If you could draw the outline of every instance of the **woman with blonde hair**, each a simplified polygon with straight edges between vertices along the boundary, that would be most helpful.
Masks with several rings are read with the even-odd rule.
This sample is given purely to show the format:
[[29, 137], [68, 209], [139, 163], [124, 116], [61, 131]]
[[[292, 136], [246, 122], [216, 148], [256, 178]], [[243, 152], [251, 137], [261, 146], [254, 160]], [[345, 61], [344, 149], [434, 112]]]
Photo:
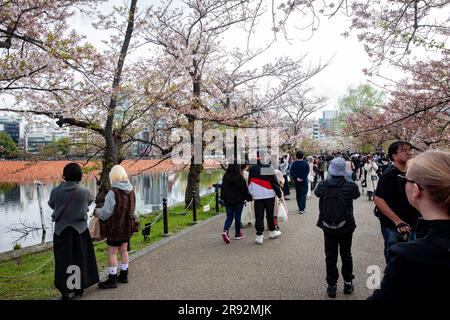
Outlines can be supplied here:
[[[102, 230], [107, 239], [108, 249], [108, 280], [99, 283], [99, 287], [103, 289], [116, 288], [117, 282], [124, 283], [128, 283], [128, 267], [129, 259], [127, 250], [129, 241], [133, 233], [132, 222], [134, 218], [135, 204], [135, 194], [132, 186], [129, 181], [128, 176], [124, 168], [119, 165], [115, 165], [111, 170], [109, 175], [111, 186], [111, 190], [106, 194], [104, 206], [95, 210], [94, 215], [104, 222]], [[120, 251], [121, 259], [120, 273], [117, 277], [117, 251]]]
[[406, 176], [399, 175], [399, 179], [403, 180], [406, 184], [406, 192], [408, 200], [412, 206], [419, 210], [423, 218], [417, 223], [417, 239], [392, 246], [388, 252], [388, 262], [380, 289], [376, 290], [370, 299], [376, 300], [399, 299], [443, 299], [448, 298], [450, 279], [450, 153], [441, 151], [426, 151], [426, 152], [407, 162]]

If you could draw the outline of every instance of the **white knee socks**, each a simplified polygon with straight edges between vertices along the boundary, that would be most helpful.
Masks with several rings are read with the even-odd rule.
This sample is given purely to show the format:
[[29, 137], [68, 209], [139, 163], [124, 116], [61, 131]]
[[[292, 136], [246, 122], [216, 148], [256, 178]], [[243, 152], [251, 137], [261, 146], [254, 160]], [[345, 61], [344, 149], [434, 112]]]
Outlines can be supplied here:
[[116, 275], [117, 273], [117, 267], [108, 267], [108, 274], [112, 275]]

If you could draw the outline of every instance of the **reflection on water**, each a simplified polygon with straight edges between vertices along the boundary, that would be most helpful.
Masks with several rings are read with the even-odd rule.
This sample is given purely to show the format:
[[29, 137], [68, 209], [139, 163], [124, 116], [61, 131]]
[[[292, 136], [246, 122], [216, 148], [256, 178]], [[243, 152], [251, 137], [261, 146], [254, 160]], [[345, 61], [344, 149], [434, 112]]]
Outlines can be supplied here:
[[[40, 227], [41, 225], [36, 185], [32, 184], [8, 185], [4, 185], [0, 184], [0, 252], [12, 250], [13, 246], [13, 242], [20, 238], [20, 233], [10, 231], [11, 227], [17, 227], [22, 223], [28, 226]], [[158, 210], [162, 207], [162, 198], [166, 196], [169, 205], [184, 201], [184, 195], [187, 184], [187, 176], [188, 172], [185, 171], [169, 175], [164, 172], [153, 173], [130, 177], [130, 181], [135, 190], [137, 211], [138, 214], [146, 213]], [[52, 210], [47, 204], [48, 199], [51, 191], [59, 182], [44, 184], [41, 188], [42, 203], [44, 214], [44, 222], [47, 228], [47, 232], [46, 241], [51, 241], [53, 234], [53, 227], [51, 219]], [[223, 172], [220, 170], [202, 172], [200, 179], [200, 194], [203, 195], [213, 192], [212, 184], [216, 183], [221, 180]], [[19, 242], [22, 247], [37, 244], [41, 242], [42, 235], [41, 231], [30, 234]], [[90, 190], [93, 195], [96, 195], [96, 183], [95, 178], [91, 177], [81, 183]], [[90, 213], [94, 207], [93, 203]]]

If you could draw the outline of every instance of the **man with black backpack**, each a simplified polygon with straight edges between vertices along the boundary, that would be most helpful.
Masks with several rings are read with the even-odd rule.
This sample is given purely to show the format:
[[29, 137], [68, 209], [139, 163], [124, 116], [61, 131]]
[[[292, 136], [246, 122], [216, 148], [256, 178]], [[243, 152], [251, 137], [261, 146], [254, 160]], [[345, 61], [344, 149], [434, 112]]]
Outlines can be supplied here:
[[327, 290], [328, 296], [332, 298], [336, 297], [337, 287], [337, 282], [339, 275], [337, 267], [338, 251], [339, 247], [342, 263], [342, 275], [344, 279], [344, 294], [351, 294], [354, 288], [352, 280], [354, 279], [353, 270], [353, 264], [351, 250], [352, 240], [352, 236], [356, 226], [353, 214], [353, 200], [358, 198], [361, 194], [357, 185], [355, 182], [347, 180], [346, 164], [343, 158], [340, 157], [333, 159], [330, 163], [327, 180], [321, 181], [314, 192], [316, 196], [320, 198], [319, 203], [319, 217], [317, 226], [323, 229], [324, 235], [327, 274], [326, 279], [328, 285]]

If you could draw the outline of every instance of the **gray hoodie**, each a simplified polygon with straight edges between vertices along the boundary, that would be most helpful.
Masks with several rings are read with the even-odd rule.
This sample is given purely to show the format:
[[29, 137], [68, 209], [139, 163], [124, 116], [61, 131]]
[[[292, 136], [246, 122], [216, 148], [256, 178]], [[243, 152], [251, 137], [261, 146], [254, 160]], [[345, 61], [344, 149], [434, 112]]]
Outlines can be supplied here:
[[[54, 210], [52, 216], [52, 220], [55, 221], [55, 228], [54, 232], [59, 236], [62, 231], [67, 227], [73, 227], [80, 234], [87, 229], [87, 213], [89, 209], [89, 205], [94, 201], [94, 198], [88, 189], [80, 186], [78, 182], [71, 181], [67, 182], [65, 181], [53, 189], [51, 192], [48, 204]], [[78, 186], [79, 190], [63, 212], [61, 212], [74, 193]]]
[[[111, 189], [107, 194], [105, 198], [104, 206], [101, 208], [97, 208], [97, 213], [100, 220], [104, 221], [108, 219], [112, 216], [116, 202], [115, 199], [115, 195], [114, 193]], [[127, 193], [129, 193], [134, 189], [128, 180], [127, 181], [123, 181], [115, 182], [111, 185], [112, 188], [116, 188], [124, 191]]]

